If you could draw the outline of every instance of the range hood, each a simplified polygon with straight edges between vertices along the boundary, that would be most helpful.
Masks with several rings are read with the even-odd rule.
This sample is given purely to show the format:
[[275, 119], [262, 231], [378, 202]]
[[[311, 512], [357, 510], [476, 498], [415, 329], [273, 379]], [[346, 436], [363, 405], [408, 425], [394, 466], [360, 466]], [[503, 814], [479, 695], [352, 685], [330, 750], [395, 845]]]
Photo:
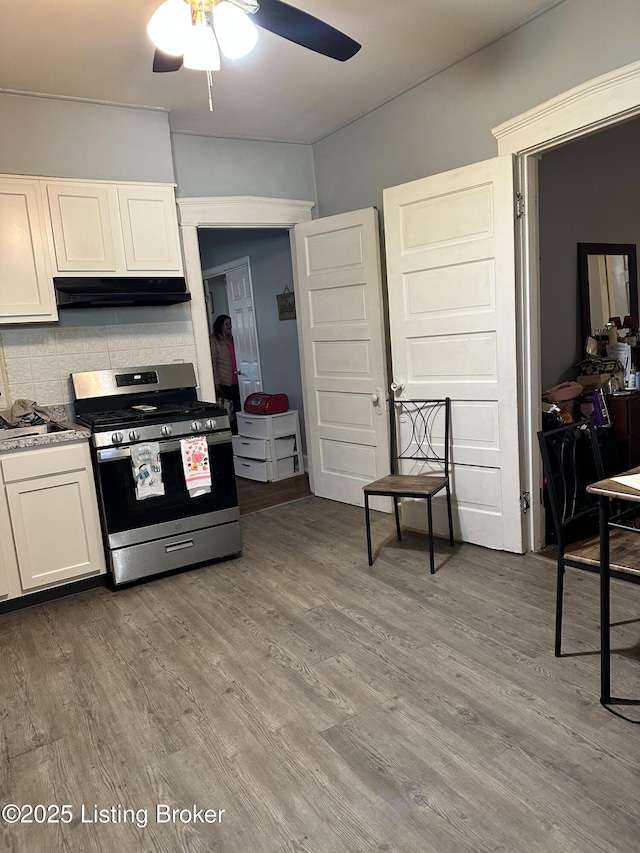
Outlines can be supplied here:
[[58, 309], [105, 307], [117, 307], [167, 305], [190, 301], [191, 295], [187, 290], [185, 277], [174, 277], [143, 278], [101, 277], [54, 277], [54, 284]]

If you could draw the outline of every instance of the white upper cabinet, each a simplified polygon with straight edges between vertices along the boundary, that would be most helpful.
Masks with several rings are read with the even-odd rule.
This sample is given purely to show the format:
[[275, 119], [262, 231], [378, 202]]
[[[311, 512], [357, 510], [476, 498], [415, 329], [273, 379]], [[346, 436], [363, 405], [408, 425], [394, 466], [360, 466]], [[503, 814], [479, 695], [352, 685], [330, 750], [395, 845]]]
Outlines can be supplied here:
[[52, 228], [56, 274], [62, 276], [82, 273], [88, 276], [96, 275], [138, 276], [148, 274], [182, 275], [183, 271], [174, 190], [170, 185], [128, 185], [91, 182], [51, 181], [46, 184]]
[[117, 191], [124, 248], [125, 264], [127, 271], [164, 271], [176, 274], [182, 274], [182, 263], [179, 240], [176, 208], [173, 187], [146, 188], [142, 187], [119, 187]]
[[174, 187], [166, 184], [118, 184], [105, 181], [81, 181], [23, 176], [0, 175], [0, 324], [50, 322], [58, 319], [53, 281], [53, 277], [87, 276], [150, 277], [183, 275], [183, 268]]
[[58, 272], [96, 271], [116, 273], [116, 259], [113, 220], [117, 218], [117, 208], [114, 215], [111, 209], [109, 187], [103, 185], [65, 182], [47, 184], [47, 194], [53, 234], [56, 267]]
[[0, 323], [48, 322], [58, 319], [48, 256], [48, 249], [40, 183], [36, 180], [0, 176]]

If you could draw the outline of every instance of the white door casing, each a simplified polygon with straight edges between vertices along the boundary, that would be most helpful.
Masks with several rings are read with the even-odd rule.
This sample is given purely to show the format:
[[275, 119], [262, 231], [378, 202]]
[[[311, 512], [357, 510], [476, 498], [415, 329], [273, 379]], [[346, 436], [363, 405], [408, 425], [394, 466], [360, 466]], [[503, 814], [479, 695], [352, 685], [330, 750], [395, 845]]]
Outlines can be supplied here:
[[[386, 370], [384, 325], [377, 210], [370, 208], [315, 220], [295, 226], [296, 291], [310, 479], [314, 493], [319, 496], [355, 505], [363, 505], [362, 485], [389, 472], [388, 421], [385, 408]], [[388, 500], [379, 502], [376, 508], [387, 508]]]
[[[394, 380], [403, 398], [452, 398], [452, 446], [454, 517], [457, 539], [513, 552], [522, 552], [522, 527], [518, 419], [514, 213], [514, 161], [509, 155], [385, 190], [384, 197], [391, 345]], [[405, 525], [425, 529], [423, 502], [408, 500], [402, 510]], [[445, 535], [447, 514], [442, 500], [434, 501], [434, 528]]]
[[232, 325], [238, 374], [240, 397], [243, 405], [247, 396], [262, 389], [258, 341], [249, 261], [247, 257], [241, 264], [227, 270], [227, 295]]
[[518, 158], [519, 172], [519, 189], [524, 199], [518, 242], [520, 275], [520, 292], [519, 335], [522, 358], [521, 369], [523, 440], [522, 453], [526, 474], [526, 491], [530, 494], [531, 508], [528, 514], [528, 549], [538, 551], [545, 545], [545, 529], [542, 502], [542, 466], [536, 433], [541, 427], [541, 354], [538, 195], [538, 161], [541, 153], [640, 115], [640, 60], [587, 81], [493, 128], [492, 132], [497, 141], [499, 154], [512, 154]]

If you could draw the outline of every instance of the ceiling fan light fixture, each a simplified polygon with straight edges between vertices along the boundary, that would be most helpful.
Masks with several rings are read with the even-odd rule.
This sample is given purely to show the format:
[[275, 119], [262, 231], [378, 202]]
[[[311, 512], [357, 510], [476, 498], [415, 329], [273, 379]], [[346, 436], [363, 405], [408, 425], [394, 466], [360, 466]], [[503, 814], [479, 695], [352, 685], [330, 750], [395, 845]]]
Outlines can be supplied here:
[[184, 51], [184, 67], [193, 70], [218, 71], [221, 67], [220, 51], [213, 30], [203, 15], [198, 15], [195, 23], [190, 29]]
[[256, 45], [258, 38], [257, 28], [247, 15], [237, 6], [224, 0], [213, 7], [213, 25], [220, 48], [225, 57], [232, 59], [240, 58], [248, 54]]
[[192, 22], [192, 18], [190, 5], [182, 0], [165, 0], [153, 14], [147, 26], [147, 33], [154, 44], [163, 52], [173, 56], [182, 55]]

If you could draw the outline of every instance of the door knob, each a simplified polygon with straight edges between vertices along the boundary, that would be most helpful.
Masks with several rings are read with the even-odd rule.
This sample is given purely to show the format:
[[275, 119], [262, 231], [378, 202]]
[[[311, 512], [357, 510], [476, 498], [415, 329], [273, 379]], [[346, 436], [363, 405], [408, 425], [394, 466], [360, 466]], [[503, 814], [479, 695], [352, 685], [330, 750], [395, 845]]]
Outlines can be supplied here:
[[400, 380], [397, 382], [392, 382], [390, 386], [391, 390], [396, 394], [401, 395], [404, 391], [406, 386], [404, 381]]
[[383, 392], [381, 388], [375, 388], [373, 393], [371, 395], [371, 399], [372, 403], [376, 409], [378, 414], [381, 414], [384, 410], [384, 397]]

